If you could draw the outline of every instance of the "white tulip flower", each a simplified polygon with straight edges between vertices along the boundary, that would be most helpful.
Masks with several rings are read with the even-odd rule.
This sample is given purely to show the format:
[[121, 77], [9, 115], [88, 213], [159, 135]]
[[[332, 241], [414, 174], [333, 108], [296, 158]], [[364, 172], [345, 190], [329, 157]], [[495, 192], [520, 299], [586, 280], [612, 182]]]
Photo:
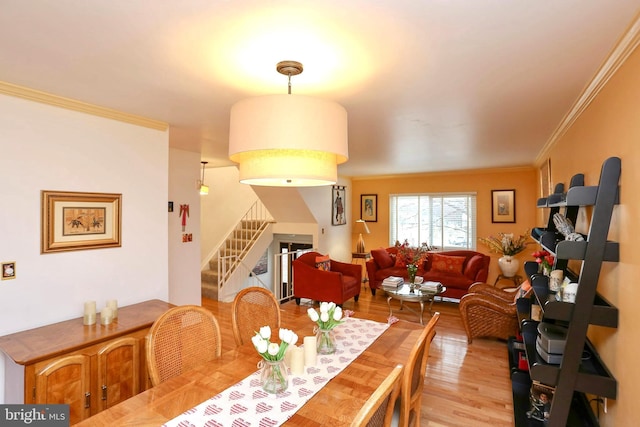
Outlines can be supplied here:
[[262, 337], [258, 334], [255, 334], [251, 339], [254, 346], [257, 348], [260, 342], [264, 341]]
[[256, 347], [258, 353], [262, 354], [266, 352], [267, 352], [269, 344], [268, 341], [264, 340], [261, 340]]
[[317, 322], [319, 318], [319, 316], [317, 312], [313, 308], [309, 308], [307, 312], [308, 312], [308, 315], [313, 322]]
[[327, 313], [329, 310], [329, 303], [325, 302], [321, 302], [320, 305], [320, 312], [323, 313]]
[[298, 340], [298, 335], [293, 332], [292, 331], [292, 335], [290, 339], [287, 343], [292, 346], [296, 344]]
[[334, 302], [330, 302], [329, 305], [329, 311], [336, 308], [336, 304]]
[[269, 340], [271, 336], [271, 331], [270, 326], [264, 326], [260, 328], [260, 332], [259, 332], [261, 337], [266, 340]]
[[279, 350], [279, 345], [275, 343], [270, 343], [268, 344], [268, 348], [267, 350], [269, 355], [274, 356], [278, 354]]
[[322, 312], [320, 316], [320, 320], [323, 322], [327, 322], [329, 320], [329, 316], [328, 312]]
[[335, 321], [339, 321], [342, 317], [342, 311], [341, 307], [336, 307], [334, 312], [333, 314], [333, 318]]
[[283, 328], [280, 328], [279, 333], [279, 337], [281, 341], [289, 343], [289, 342], [293, 333], [291, 330]]

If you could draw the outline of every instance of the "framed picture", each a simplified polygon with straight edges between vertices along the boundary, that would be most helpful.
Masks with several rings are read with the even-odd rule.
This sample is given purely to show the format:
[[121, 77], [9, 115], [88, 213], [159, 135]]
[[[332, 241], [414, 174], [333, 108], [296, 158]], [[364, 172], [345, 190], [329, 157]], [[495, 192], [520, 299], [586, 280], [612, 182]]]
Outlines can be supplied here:
[[366, 222], [377, 222], [377, 194], [362, 194], [361, 197], [360, 218]]
[[46, 253], [100, 248], [121, 247], [121, 194], [69, 192], [57, 191], [41, 191], [41, 253]]
[[515, 192], [514, 188], [509, 190], [492, 190], [492, 223], [516, 223], [515, 208]]
[[4, 280], [14, 279], [16, 276], [16, 269], [15, 262], [4, 262], [1, 266], [1, 270], [2, 274], [1, 279]]
[[335, 186], [335, 184], [332, 188], [332, 225], [346, 225], [345, 201], [345, 197], [346, 189], [344, 186]]
[[540, 167], [540, 179], [541, 197], [548, 197], [553, 192], [552, 188], [551, 173], [550, 160], [549, 158], [543, 162], [543, 163]]

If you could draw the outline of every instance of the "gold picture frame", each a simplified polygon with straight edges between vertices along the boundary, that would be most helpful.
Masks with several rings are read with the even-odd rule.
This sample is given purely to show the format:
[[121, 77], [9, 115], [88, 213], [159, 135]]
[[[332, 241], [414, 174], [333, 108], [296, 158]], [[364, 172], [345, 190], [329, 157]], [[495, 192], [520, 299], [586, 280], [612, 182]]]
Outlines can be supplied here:
[[492, 190], [492, 223], [516, 223], [515, 200], [515, 189], [510, 189], [508, 190]]
[[41, 253], [46, 253], [115, 247], [121, 247], [121, 207], [122, 195], [114, 193], [97, 193], [54, 191], [42, 190], [41, 195]]
[[366, 222], [377, 222], [377, 194], [362, 194], [361, 197], [360, 218]]
[[551, 173], [550, 157], [544, 161], [540, 167], [540, 179], [541, 197], [548, 197], [553, 192], [552, 188]]

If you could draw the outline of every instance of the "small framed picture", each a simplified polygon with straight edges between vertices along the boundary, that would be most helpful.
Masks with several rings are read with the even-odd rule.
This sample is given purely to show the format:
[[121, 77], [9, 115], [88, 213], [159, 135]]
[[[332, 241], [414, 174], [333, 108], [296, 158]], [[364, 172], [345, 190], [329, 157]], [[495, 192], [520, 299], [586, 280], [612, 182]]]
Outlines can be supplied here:
[[515, 189], [510, 189], [508, 190], [492, 190], [492, 223], [516, 223], [515, 202]]
[[377, 222], [377, 194], [362, 194], [361, 197], [360, 218], [366, 222]]
[[15, 262], [6, 262], [1, 264], [2, 275], [1, 279], [4, 280], [14, 279], [16, 276], [16, 269]]
[[343, 186], [335, 186], [335, 184], [332, 188], [332, 225], [346, 225], [345, 198], [346, 188]]

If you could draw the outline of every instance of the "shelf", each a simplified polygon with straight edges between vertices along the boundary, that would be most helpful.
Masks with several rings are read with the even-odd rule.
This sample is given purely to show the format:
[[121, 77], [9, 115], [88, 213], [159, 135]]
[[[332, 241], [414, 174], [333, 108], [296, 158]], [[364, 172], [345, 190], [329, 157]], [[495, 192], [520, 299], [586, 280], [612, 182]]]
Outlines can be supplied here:
[[[584, 260], [587, 252], [588, 245], [587, 236], [582, 235], [586, 240], [581, 242], [573, 241], [565, 241], [563, 235], [557, 232], [549, 231], [542, 228], [534, 228], [531, 232], [532, 238], [537, 242], [546, 250], [559, 259]], [[604, 248], [604, 252], [602, 261], [611, 262], [619, 262], [619, 242], [606, 241]]]
[[[530, 275], [530, 282], [533, 288], [537, 300], [544, 314], [545, 318], [569, 322], [572, 318], [575, 304], [556, 300], [555, 294], [549, 292], [548, 281], [548, 277], [540, 274], [536, 272]], [[596, 292], [590, 314], [589, 319], [589, 323], [594, 325], [614, 328], [618, 328], [619, 312], [618, 308], [614, 306], [606, 299]], [[534, 262], [527, 262], [525, 265], [525, 272], [531, 273], [532, 269], [538, 265]]]
[[[575, 386], [575, 390], [582, 392], [588, 393], [615, 399], [617, 394], [617, 381], [611, 374], [601, 360], [589, 340], [585, 338], [585, 345], [583, 354], [590, 354], [589, 359], [583, 358], [580, 364]], [[538, 334], [537, 330], [538, 322], [531, 321], [525, 322], [522, 326], [522, 334], [526, 349], [526, 353], [529, 364], [529, 369], [531, 378], [545, 384], [552, 386], [556, 386], [561, 368], [561, 364], [559, 365], [546, 363], [538, 354], [535, 343]]]
[[[514, 425], [517, 427], [545, 427], [547, 424], [543, 422], [527, 418], [526, 414], [530, 407], [529, 393], [531, 386], [531, 381], [527, 372], [519, 372], [517, 371], [512, 374], [512, 383], [514, 414]], [[566, 425], [569, 427], [592, 427], [599, 426], [598, 420], [594, 416], [592, 411], [584, 394], [575, 392], [571, 402], [571, 408]]]

